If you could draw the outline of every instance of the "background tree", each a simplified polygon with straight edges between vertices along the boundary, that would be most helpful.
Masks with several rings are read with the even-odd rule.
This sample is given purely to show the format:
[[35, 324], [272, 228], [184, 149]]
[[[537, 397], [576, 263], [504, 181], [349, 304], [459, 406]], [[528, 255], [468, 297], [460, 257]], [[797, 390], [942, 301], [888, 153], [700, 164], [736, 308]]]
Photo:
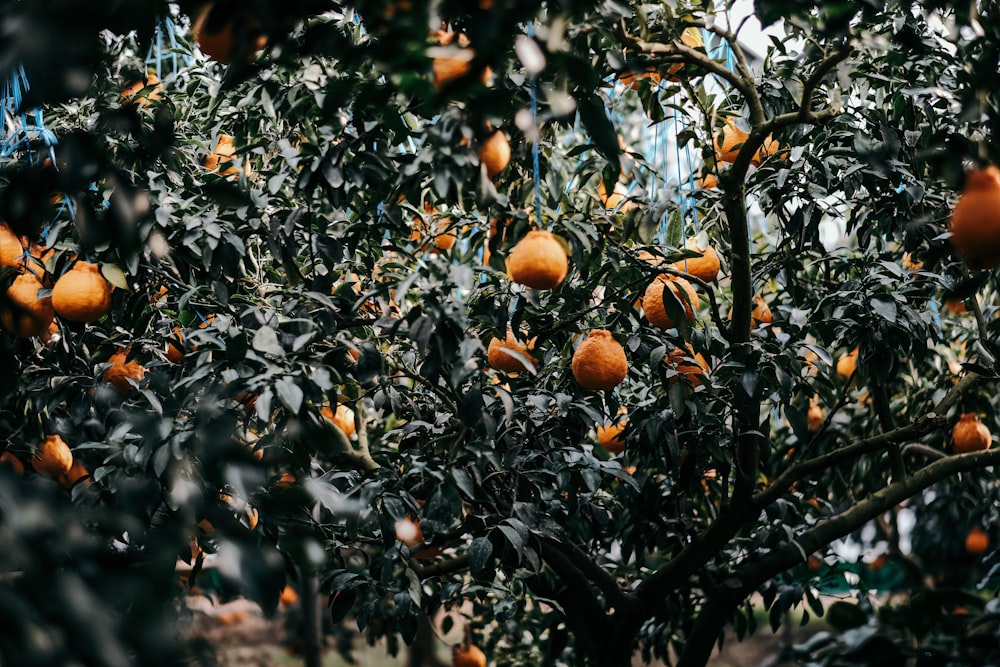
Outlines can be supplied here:
[[[449, 611], [500, 664], [629, 665], [634, 652], [699, 666], [729, 624], [742, 637], [763, 605], [776, 627], [792, 606], [823, 614], [816, 587], [845, 569], [829, 546], [846, 536], [908, 568], [912, 606], [880, 612], [868, 599], [834, 613], [834, 628], [869, 627], [802, 648], [856, 660], [923, 650], [954, 656], [968, 627], [949, 620], [956, 600], [986, 629], [996, 609], [976, 597], [940, 594], [955, 579], [922, 580], [948, 557], [934, 554], [935, 525], [955, 528], [951, 553], [976, 524], [995, 534], [994, 450], [952, 455], [949, 434], [960, 413], [974, 413], [996, 430], [994, 273], [968, 269], [943, 234], [966, 167], [994, 162], [996, 7], [757, 2], [757, 15], [783, 31], [756, 65], [723, 4], [320, 2], [119, 3], [105, 9], [47, 0], [2, 6], [7, 45], [0, 74], [30, 81], [21, 112], [40, 106], [56, 138], [32, 134], [4, 159], [0, 205], [17, 249], [6, 267], [3, 415], [7, 467], [0, 467], [0, 525], [5, 553], [3, 653], [11, 664], [176, 664], [188, 648], [175, 640], [175, 598], [198, 581], [207, 553], [228, 585], [273, 610], [286, 583], [328, 601], [333, 622], [351, 616], [368, 635], [411, 642], [427, 619]], [[115, 290], [107, 313], [90, 324], [59, 316], [36, 333], [37, 299], [20, 300], [16, 280], [31, 274], [44, 291], [82, 261], [95, 262]], [[657, 155], [626, 148], [677, 125], [695, 173], [676, 179]], [[44, 436], [60, 434], [81, 470], [59, 482], [41, 453]], [[627, 357], [624, 382], [620, 361], [591, 368], [574, 354], [593, 330], [610, 331], [599, 350]], [[531, 231], [553, 231], [557, 241], [533, 233], [544, 267], [518, 244]], [[898, 519], [903, 506], [921, 517], [909, 546]], [[162, 46], [169, 16], [182, 30], [175, 52]], [[997, 637], [982, 631], [974, 650], [994, 656]], [[850, 241], [833, 248], [821, 236], [839, 224]], [[153, 82], [144, 55], [151, 45], [161, 71]], [[948, 299], [962, 299], [970, 314], [945, 313]], [[227, 68], [190, 50], [191, 24], [203, 51]], [[754, 232], [751, 203], [767, 224]]]

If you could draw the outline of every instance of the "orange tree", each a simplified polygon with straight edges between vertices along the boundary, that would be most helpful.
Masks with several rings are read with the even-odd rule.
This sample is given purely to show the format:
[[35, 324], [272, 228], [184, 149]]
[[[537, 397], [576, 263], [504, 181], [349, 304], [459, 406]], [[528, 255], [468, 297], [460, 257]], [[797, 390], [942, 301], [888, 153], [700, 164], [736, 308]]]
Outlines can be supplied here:
[[[953, 453], [950, 432], [960, 413], [974, 413], [995, 431], [995, 380], [994, 181], [967, 202], [972, 270], [947, 240], [950, 213], [967, 168], [996, 160], [998, 18], [994, 5], [757, 3], [758, 16], [781, 34], [755, 57], [723, 4], [325, 1], [121, 2], [98, 7], [62, 0], [5, 3], [3, 77], [26, 76], [25, 109], [41, 107], [58, 146], [37, 132], [4, 158], [0, 207], [14, 245], [5, 264], [0, 505], [4, 577], [0, 647], [10, 664], [175, 664], [197, 649], [179, 641], [177, 596], [201, 583], [208, 562], [229, 587], [273, 610], [286, 583], [301, 589], [310, 608], [324, 595], [334, 622], [350, 617], [370, 636], [411, 641], [427, 618], [464, 619], [497, 664], [629, 665], [634, 652], [699, 666], [729, 625], [742, 637], [763, 607], [776, 627], [793, 606], [823, 614], [817, 587], [846, 568], [830, 546], [844, 537], [911, 569], [901, 586], [916, 592], [926, 568], [942, 575], [910, 605], [879, 610], [866, 595], [830, 622], [866, 630], [803, 648], [852, 659], [966, 651], [966, 623], [945, 623], [956, 599], [978, 622], [996, 612], [979, 597], [942, 597], [940, 587], [993, 579], [966, 566], [990, 557], [998, 494], [987, 470], [1000, 456], [995, 450]], [[668, 121], [691, 160], [659, 159]], [[180, 30], [168, 49], [157, 21], [170, 16]], [[996, 637], [979, 632], [975, 650], [996, 654]], [[88, 261], [116, 288], [108, 302]], [[148, 78], [150, 45], [166, 70]], [[900, 516], [921, 517], [908, 532]]]

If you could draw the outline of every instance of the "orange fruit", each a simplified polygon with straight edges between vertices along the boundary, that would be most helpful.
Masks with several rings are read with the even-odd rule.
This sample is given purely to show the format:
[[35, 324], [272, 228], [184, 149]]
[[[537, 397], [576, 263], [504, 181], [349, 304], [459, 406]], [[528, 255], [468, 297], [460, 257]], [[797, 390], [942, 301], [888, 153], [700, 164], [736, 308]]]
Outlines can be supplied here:
[[769, 307], [760, 295], [755, 295], [754, 300], [754, 307], [751, 312], [751, 320], [754, 325], [771, 324], [773, 321], [773, 316]]
[[19, 337], [39, 336], [47, 332], [54, 318], [51, 296], [38, 297], [38, 292], [45, 287], [32, 272], [26, 271], [16, 277], [6, 293], [6, 303], [0, 313], [0, 320], [7, 329]]
[[[120, 95], [120, 99], [123, 104], [133, 104], [140, 107], [145, 107], [152, 101], [158, 101], [162, 98], [163, 87], [155, 73], [147, 73], [145, 80], [140, 79], [129, 83], [122, 91]], [[152, 89], [145, 95], [140, 95], [141, 92], [147, 88]]]
[[992, 165], [985, 168], [972, 171], [967, 174], [965, 188], [953, 208], [950, 221], [951, 241], [955, 248], [965, 259], [968, 265], [975, 270], [995, 267], [1000, 261], [1000, 169]]
[[51, 298], [54, 311], [63, 318], [75, 322], [92, 322], [106, 314], [110, 308], [111, 286], [103, 276], [98, 265], [81, 260], [76, 262], [71, 269], [62, 275], [53, 286]]
[[506, 265], [508, 274], [513, 281], [534, 289], [551, 289], [561, 284], [568, 272], [568, 259], [564, 246], [555, 235], [548, 231], [534, 230], [527, 233], [508, 254]]
[[[680, 40], [684, 45], [695, 49], [704, 47], [704, 43], [701, 31], [698, 27], [688, 27], [682, 32]], [[680, 72], [683, 67], [683, 63], [678, 63], [668, 67], [668, 81], [678, 81], [676, 75]]]
[[[212, 16], [214, 6], [214, 2], [209, 2], [202, 7], [193, 20], [192, 29], [194, 40], [201, 52], [211, 59], [227, 65], [233, 56], [246, 51], [247, 62], [252, 60], [256, 54], [267, 45], [267, 36], [260, 34], [260, 25], [249, 11], [245, 10], [227, 17]], [[245, 41], [248, 46], [236, 43], [237, 38]]]
[[859, 352], [859, 348], [855, 347], [852, 351], [841, 357], [836, 364], [836, 371], [839, 376], [845, 380], [849, 379], [855, 371], [857, 366], [857, 360]]
[[511, 147], [506, 134], [500, 130], [496, 130], [481, 144], [478, 153], [479, 162], [486, 167], [487, 177], [492, 179], [507, 167], [511, 158]]
[[18, 267], [23, 266], [22, 258], [24, 256], [26, 245], [10, 228], [4, 221], [0, 226], [0, 266]]
[[684, 348], [676, 348], [670, 351], [664, 358], [663, 362], [669, 368], [674, 370], [678, 373], [668, 379], [668, 384], [673, 385], [680, 377], [684, 377], [689, 385], [694, 388], [702, 385], [707, 377], [710, 371], [707, 361], [701, 353], [695, 353], [691, 345], [687, 343]]
[[968, 313], [969, 311], [963, 299], [955, 298], [945, 300], [944, 305], [948, 312], [954, 315], [959, 315]]
[[661, 81], [662, 77], [655, 66], [651, 65], [641, 70], [631, 70], [620, 73], [620, 81], [634, 90], [638, 90], [641, 80], [649, 80], [651, 85], [656, 85]]
[[468, 646], [456, 645], [452, 647], [452, 667], [486, 667], [487, 659], [484, 653], [475, 645], [469, 644]]
[[[454, 222], [449, 216], [435, 217], [439, 212], [437, 208], [425, 202], [423, 206], [426, 213], [434, 219], [434, 229], [433, 234], [434, 249], [447, 252], [453, 248], [457, 240], [457, 234], [451, 228]], [[413, 219], [413, 229], [410, 235], [410, 240], [419, 242], [429, 231], [429, 223], [423, 218], [418, 216]], [[428, 246], [424, 245], [420, 250], [426, 250]]]
[[283, 589], [279, 597], [279, 603], [282, 607], [286, 607], [294, 605], [298, 603], [299, 597], [295, 589], [288, 585], [286, 585]]
[[134, 359], [127, 361], [129, 349], [123, 347], [109, 357], [108, 362], [113, 365], [103, 374], [103, 381], [111, 383], [120, 391], [127, 392], [133, 390], [132, 380], [141, 384], [148, 370]]
[[0, 466], [7, 465], [19, 476], [23, 476], [25, 469], [23, 462], [15, 455], [8, 451], [4, 451], [3, 453], [0, 453]]
[[715, 174], [709, 173], [704, 176], [699, 178], [696, 182], [696, 184], [699, 188], [706, 189], [713, 189], [718, 187], [718, 180]]
[[695, 318], [695, 312], [699, 306], [699, 299], [692, 285], [683, 278], [666, 274], [661, 274], [647, 287], [642, 300], [642, 306], [647, 318], [653, 325], [662, 329], [669, 329], [676, 326], [666, 309], [664, 292], [667, 288], [681, 304], [688, 323]]
[[[626, 418], [618, 421], [599, 426], [597, 429], [597, 439], [599, 444], [607, 451], [612, 454], [618, 454], [624, 451], [626, 445], [625, 440], [622, 435], [628, 423], [628, 419]], [[618, 414], [624, 414], [628, 411], [623, 407]]]
[[204, 163], [205, 168], [213, 172], [220, 171], [219, 172], [221, 176], [230, 178], [234, 177], [238, 178], [241, 171], [237, 166], [230, 166], [220, 172], [221, 165], [233, 161], [236, 156], [236, 152], [233, 142], [233, 137], [226, 134], [220, 134], [215, 147], [211, 153], [206, 156]]
[[974, 555], [978, 555], [982, 554], [988, 549], [990, 541], [988, 533], [981, 526], [975, 526], [970, 531], [966, 537], [964, 545], [967, 553]]
[[922, 267], [922, 263], [919, 261], [914, 259], [911, 253], [906, 252], [903, 257], [900, 264], [903, 269], [910, 272], [914, 272], [918, 270]]
[[494, 369], [508, 373], [515, 373], [529, 370], [529, 364], [537, 366], [538, 360], [528, 352], [534, 347], [534, 339], [522, 344], [514, 335], [512, 329], [508, 328], [505, 341], [495, 338], [490, 341], [487, 352], [488, 363]]
[[705, 247], [701, 247], [696, 237], [689, 237], [685, 243], [685, 249], [701, 253], [701, 256], [678, 261], [673, 264], [673, 268], [687, 273], [706, 282], [716, 281], [720, 270], [720, 261], [717, 253], [710, 244]]
[[734, 163], [742, 146], [749, 137], [749, 133], [743, 130], [737, 125], [735, 116], [731, 116], [726, 119], [725, 124], [715, 137], [714, 143], [717, 153], [717, 160], [721, 162]]
[[349, 438], [353, 437], [356, 432], [355, 414], [353, 410], [347, 406], [342, 404], [338, 404], [335, 412], [328, 406], [324, 406], [321, 410], [321, 415], [336, 426]]
[[410, 516], [395, 523], [395, 533], [396, 539], [406, 545], [407, 547], [412, 548], [424, 542], [424, 537], [418, 521], [413, 520]]
[[572, 356], [571, 369], [574, 377], [581, 387], [591, 390], [609, 390], [614, 388], [627, 376], [628, 364], [624, 349], [607, 330], [597, 329], [591, 331], [579, 345]]
[[173, 329], [173, 336], [166, 341], [164, 353], [167, 360], [173, 363], [178, 364], [182, 364], [185, 356], [184, 345], [184, 338], [182, 330], [180, 326], [175, 326]]
[[608, 196], [603, 179], [598, 184], [598, 195], [605, 209], [614, 210], [623, 213], [627, 213], [639, 207], [635, 202], [625, 200], [628, 196], [628, 187], [620, 181], [616, 183], [612, 194]]
[[[734, 163], [743, 145], [749, 137], [749, 133], [743, 130], [737, 125], [735, 116], [729, 116], [723, 127], [716, 136], [714, 142], [717, 153], [716, 157], [719, 162]], [[758, 165], [765, 158], [777, 152], [781, 146], [769, 134], [758, 151], [751, 160], [751, 164]]]
[[69, 447], [58, 434], [46, 436], [36, 452], [32, 461], [32, 465], [36, 471], [54, 477], [59, 477], [71, 469], [73, 462], [73, 456]]
[[825, 420], [825, 410], [820, 406], [816, 397], [814, 397], [807, 412], [807, 425], [808, 431], [814, 433], [819, 431], [822, 427]]
[[[432, 84], [436, 90], [441, 91], [456, 81], [465, 77], [470, 73], [472, 60], [475, 52], [471, 49], [466, 49], [470, 55], [466, 58], [455, 56], [434, 58], [432, 62]], [[488, 86], [492, 77], [492, 70], [488, 66], [483, 68], [479, 78], [482, 84]]]
[[58, 481], [61, 486], [68, 490], [73, 488], [76, 484], [90, 475], [90, 472], [78, 461], [74, 460], [69, 470], [58, 477]]
[[981, 423], [975, 413], [964, 413], [952, 429], [953, 450], [957, 454], [961, 454], [989, 449], [991, 445], [991, 433], [985, 424]]

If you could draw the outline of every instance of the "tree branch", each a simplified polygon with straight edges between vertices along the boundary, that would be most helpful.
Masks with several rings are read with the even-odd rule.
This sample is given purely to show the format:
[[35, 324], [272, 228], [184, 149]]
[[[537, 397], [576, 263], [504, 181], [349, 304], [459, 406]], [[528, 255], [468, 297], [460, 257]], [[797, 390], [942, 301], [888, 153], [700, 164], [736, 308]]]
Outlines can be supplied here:
[[583, 615], [592, 637], [600, 630], [607, 617], [591, 587], [591, 583], [573, 563], [573, 562], [546, 540], [539, 540], [542, 557], [555, 573], [562, 581], [566, 588], [569, 601], [575, 610]]
[[629, 599], [622, 590], [617, 581], [592, 558], [575, 545], [569, 542], [558, 542], [552, 538], [540, 538], [548, 547], [558, 551], [598, 588], [604, 595], [609, 605], [616, 609], [625, 609], [634, 605], [634, 601]]
[[845, 536], [879, 515], [937, 482], [958, 473], [1000, 464], [1000, 450], [988, 450], [948, 457], [930, 464], [907, 478], [889, 485], [841, 513], [827, 519], [759, 559], [742, 565], [724, 582], [718, 593], [708, 598], [700, 613], [687, 643], [676, 667], [689, 667], [706, 664], [716, 640], [729, 619], [735, 606], [769, 579], [801, 562], [811, 553]]
[[463, 554], [453, 558], [427, 565], [423, 565], [416, 562], [411, 562], [411, 567], [421, 580], [433, 577], [450, 574], [467, 569], [469, 559], [468, 554]]

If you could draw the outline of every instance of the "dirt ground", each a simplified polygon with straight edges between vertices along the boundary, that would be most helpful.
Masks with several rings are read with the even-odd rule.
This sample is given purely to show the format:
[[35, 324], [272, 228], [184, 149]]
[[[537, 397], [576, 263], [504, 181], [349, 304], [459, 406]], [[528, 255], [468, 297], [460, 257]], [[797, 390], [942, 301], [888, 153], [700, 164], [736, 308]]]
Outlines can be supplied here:
[[[302, 665], [302, 659], [286, 647], [287, 636], [282, 615], [274, 619], [266, 619], [257, 605], [245, 600], [238, 600], [224, 604], [216, 604], [204, 597], [192, 597], [187, 604], [193, 613], [191, 635], [214, 646], [218, 667], [289, 667]], [[709, 667], [791, 667], [796, 663], [779, 660], [781, 649], [788, 642], [799, 643], [822, 628], [816, 624], [773, 634], [765, 624], [752, 636], [738, 643], [734, 636], [728, 637], [721, 652], [717, 652], [709, 663]], [[366, 667], [403, 667], [407, 662], [404, 654], [394, 657], [387, 654], [384, 644], [380, 643], [373, 647], [361, 641], [354, 641], [354, 664]], [[327, 653], [324, 662], [325, 667], [349, 666], [332, 647]], [[439, 642], [438, 653], [443, 661], [450, 662], [448, 644], [453, 638], [448, 637]], [[644, 664], [637, 658], [633, 664], [637, 667]], [[295, 613], [294, 608], [284, 613]]]

